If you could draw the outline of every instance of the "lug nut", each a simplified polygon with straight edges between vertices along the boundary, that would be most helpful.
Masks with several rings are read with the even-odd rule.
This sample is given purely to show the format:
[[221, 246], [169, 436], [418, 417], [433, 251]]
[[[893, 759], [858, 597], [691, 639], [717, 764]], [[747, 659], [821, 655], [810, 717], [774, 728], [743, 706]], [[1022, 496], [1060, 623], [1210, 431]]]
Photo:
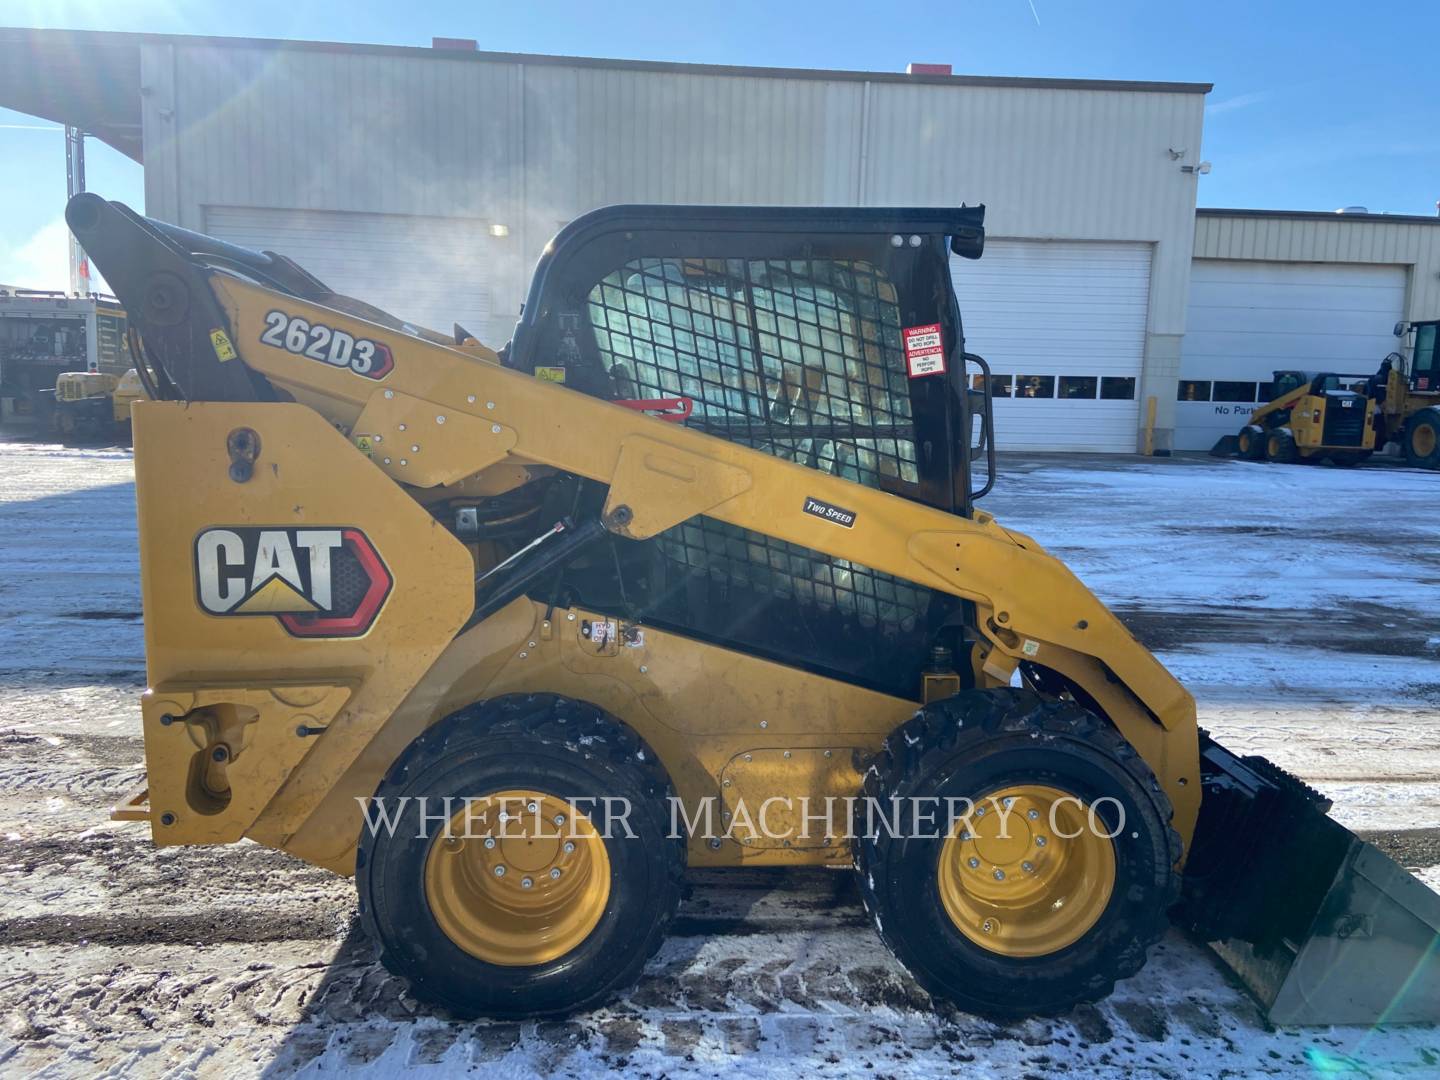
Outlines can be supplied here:
[[496, 840], [492, 837], [486, 837], [484, 841], [484, 847], [487, 849], [494, 849], [496, 845]]
[[521, 884], [522, 888], [527, 889], [531, 888], [533, 885], [533, 880], [529, 877], [522, 878]]
[[1027, 812], [1027, 818], [1030, 820], [1038, 820], [1039, 816], [1039, 811], [1032, 809]]
[[967, 861], [968, 866], [973, 869], [979, 868], [980, 863], [979, 859], [975, 857], [970, 857]]
[[1028, 861], [1024, 861], [1022, 864], [1022, 870], [1028, 873], [1034, 873], [1035, 869], [1034, 864]]
[[981, 926], [982, 931], [988, 934], [993, 932], [994, 928], [993, 920], [985, 919]]
[[557, 826], [563, 826], [566, 820], [564, 814], [557, 814], [553, 819], [553, 823]]
[[962, 841], [966, 841], [972, 839], [971, 833], [967, 830], [962, 830], [958, 838]]
[[1002, 801], [1003, 806], [1008, 809], [1013, 805], [1014, 801], [1014, 797], [1005, 797]]
[[538, 807], [537, 803], [532, 801], [532, 802], [527, 803], [527, 811], [532, 814], [538, 812]]
[[575, 850], [575, 843], [568, 841], [564, 844], [563, 849], [566, 854], [572, 854]]
[[494, 869], [494, 875], [498, 877], [503, 877], [506, 873], [506, 867], [503, 865], [497, 865]]
[[549, 875], [552, 880], [558, 880], [561, 876], [562, 871], [558, 868], [552, 868]]
[[1035, 836], [1034, 842], [1037, 847], [1044, 847], [1048, 843], [1046, 836]]
[[977, 817], [983, 817], [985, 814], [985, 808], [982, 806], [976, 809], [975, 813]]
[[994, 872], [994, 878], [998, 881], [1004, 881], [1006, 876], [1004, 871], [997, 868]]

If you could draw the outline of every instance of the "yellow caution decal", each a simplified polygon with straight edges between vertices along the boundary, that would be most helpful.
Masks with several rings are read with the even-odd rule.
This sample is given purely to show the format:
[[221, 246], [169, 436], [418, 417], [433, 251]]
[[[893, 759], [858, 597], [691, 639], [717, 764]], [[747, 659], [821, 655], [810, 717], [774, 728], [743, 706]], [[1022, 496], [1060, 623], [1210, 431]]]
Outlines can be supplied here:
[[372, 456], [373, 450], [372, 435], [364, 435], [356, 434], [354, 438], [355, 445], [364, 455], [368, 457]]
[[566, 368], [562, 366], [539, 366], [534, 369], [534, 375], [537, 380], [562, 384], [566, 382]]
[[232, 343], [223, 329], [215, 328], [210, 333], [212, 346], [219, 361], [223, 362], [236, 359], [237, 354]]

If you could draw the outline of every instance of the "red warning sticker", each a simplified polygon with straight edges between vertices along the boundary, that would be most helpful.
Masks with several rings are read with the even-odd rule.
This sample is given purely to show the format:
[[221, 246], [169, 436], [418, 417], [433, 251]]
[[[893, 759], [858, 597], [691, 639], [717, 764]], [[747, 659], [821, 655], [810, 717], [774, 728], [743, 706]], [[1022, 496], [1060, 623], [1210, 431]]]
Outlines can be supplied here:
[[902, 332], [908, 375], [911, 379], [931, 375], [944, 374], [946, 370], [940, 324], [931, 324], [922, 326], [904, 328]]

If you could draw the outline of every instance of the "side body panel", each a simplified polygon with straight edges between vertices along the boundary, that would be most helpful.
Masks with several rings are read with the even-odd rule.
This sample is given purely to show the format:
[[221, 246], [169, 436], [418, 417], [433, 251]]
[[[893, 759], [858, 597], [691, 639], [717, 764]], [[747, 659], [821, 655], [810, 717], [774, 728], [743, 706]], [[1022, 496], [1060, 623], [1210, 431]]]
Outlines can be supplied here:
[[[296, 404], [193, 404], [141, 401], [133, 408], [148, 681], [143, 708], [153, 830], [158, 843], [225, 842], [247, 836], [282, 847], [290, 834], [285, 822], [303, 820], [453, 638], [472, 610], [473, 563], [462, 545], [312, 410]], [[295, 637], [281, 619], [302, 619], [323, 596], [303, 545], [341, 530], [358, 530], [381, 561], [374, 574], [392, 579], [370, 626], [337, 630], [350, 636]], [[251, 431], [258, 446], [248, 480], [232, 477], [231, 435], [242, 428]], [[248, 561], [229, 536], [255, 535], [263, 548]], [[288, 808], [283, 822], [260, 813], [275, 804]], [[201, 561], [209, 579], [202, 597]], [[281, 537], [299, 538], [283, 552]]]

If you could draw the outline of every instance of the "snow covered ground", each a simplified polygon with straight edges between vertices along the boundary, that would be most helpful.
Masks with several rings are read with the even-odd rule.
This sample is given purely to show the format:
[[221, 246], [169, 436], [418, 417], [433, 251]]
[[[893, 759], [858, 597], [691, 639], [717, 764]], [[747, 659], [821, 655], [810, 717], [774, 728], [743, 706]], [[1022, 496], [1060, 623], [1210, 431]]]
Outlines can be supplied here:
[[[697, 874], [673, 935], [635, 989], [609, 1008], [565, 1021], [534, 1024], [458, 1023], [420, 1008], [379, 966], [355, 927], [352, 885], [260, 847], [152, 849], [143, 827], [109, 823], [108, 805], [143, 773], [137, 708], [143, 665], [129, 452], [0, 443], [0, 983], [0, 1070], [30, 1075], [399, 1074], [435, 1075], [824, 1076], [1275, 1075], [1434, 1075], [1440, 1067], [1440, 1030], [1273, 1030], [1206, 950], [1173, 933], [1111, 998], [1058, 1019], [999, 1025], [932, 1004], [890, 957], [865, 921], [848, 872]], [[1187, 459], [1168, 461], [1010, 459], [986, 508], [1064, 557], [1198, 695], [1202, 721], [1232, 748], [1265, 754], [1333, 796], [1337, 814], [1440, 890], [1440, 665], [1440, 476], [1380, 466], [1347, 471]]]

